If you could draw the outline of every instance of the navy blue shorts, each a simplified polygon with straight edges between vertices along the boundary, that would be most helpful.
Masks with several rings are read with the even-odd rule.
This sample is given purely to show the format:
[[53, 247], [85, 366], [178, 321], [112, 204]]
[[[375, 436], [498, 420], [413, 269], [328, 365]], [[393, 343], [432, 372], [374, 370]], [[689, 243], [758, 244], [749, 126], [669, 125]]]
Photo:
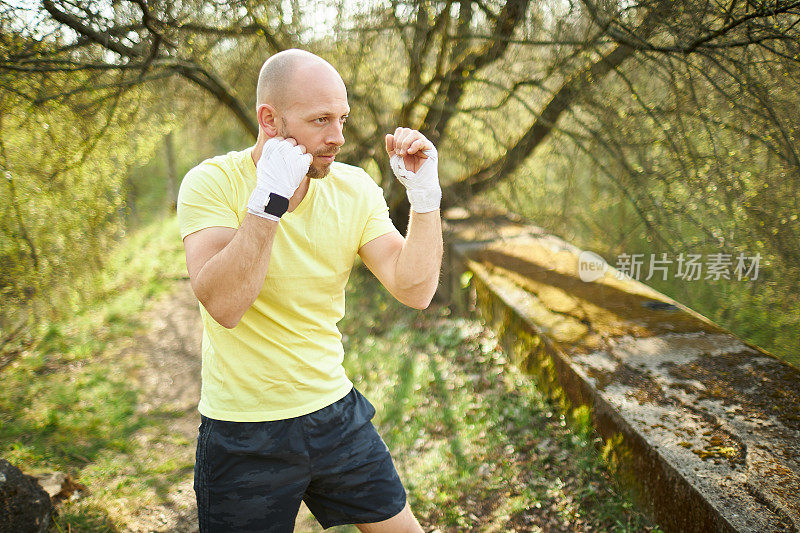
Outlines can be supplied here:
[[197, 446], [194, 487], [197, 499], [200, 532], [292, 532], [302, 499], [323, 528], [345, 524], [368, 523], [385, 520], [401, 512], [406, 502], [406, 494], [386, 446], [371, 422], [376, 410], [354, 387], [343, 399], [310, 414], [285, 420], [261, 422], [229, 422], [202, 417]]

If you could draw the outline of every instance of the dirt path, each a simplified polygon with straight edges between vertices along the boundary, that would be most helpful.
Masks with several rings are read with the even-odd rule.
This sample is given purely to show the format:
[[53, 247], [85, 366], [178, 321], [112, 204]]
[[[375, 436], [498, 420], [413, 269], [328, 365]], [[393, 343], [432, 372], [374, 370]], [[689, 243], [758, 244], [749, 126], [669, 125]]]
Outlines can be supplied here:
[[[163, 439], [152, 445], [151, 454], [175, 456], [181, 464], [193, 461], [200, 416], [196, 409], [200, 393], [200, 347], [202, 328], [197, 304], [188, 281], [178, 282], [175, 291], [162, 297], [144, 317], [145, 323], [151, 325], [148, 331], [138, 339], [134, 348], [144, 355], [144, 364], [139, 373], [142, 403], [138, 406], [140, 413], [168, 412], [174, 413], [168, 421], [169, 432], [177, 437], [174, 444], [165, 444]], [[181, 482], [173, 486], [163, 487], [166, 501], [155, 507], [143, 509], [137, 512], [135, 521], [127, 523], [126, 532], [167, 532], [190, 533], [198, 530], [195, 495], [192, 487], [193, 477], [188, 471]], [[137, 440], [146, 446], [155, 440], [157, 432], [145, 427], [136, 436]]]
[[[174, 444], [165, 444], [163, 438], [153, 445], [152, 454], [173, 456], [181, 463], [193, 462], [200, 416], [197, 410], [200, 392], [201, 345], [202, 327], [198, 305], [188, 280], [178, 282], [174, 292], [160, 298], [144, 319], [152, 327], [136, 341], [135, 349], [144, 355], [145, 363], [139, 374], [142, 402], [139, 407], [141, 413], [167, 412], [172, 413], [168, 422], [169, 432], [176, 437]], [[128, 523], [125, 532], [161, 532], [192, 533], [198, 531], [196, 503], [191, 472], [187, 472], [182, 481], [162, 488], [166, 496], [163, 504], [138, 511], [134, 521]], [[322, 531], [304, 505], [297, 520], [296, 533]], [[155, 432], [146, 428], [135, 436], [145, 447], [155, 438]]]

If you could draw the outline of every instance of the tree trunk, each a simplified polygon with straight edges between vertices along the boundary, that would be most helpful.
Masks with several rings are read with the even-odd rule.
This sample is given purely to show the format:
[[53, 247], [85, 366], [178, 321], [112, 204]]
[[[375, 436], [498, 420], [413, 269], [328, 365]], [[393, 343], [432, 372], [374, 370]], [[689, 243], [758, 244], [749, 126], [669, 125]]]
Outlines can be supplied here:
[[165, 146], [166, 180], [166, 197], [167, 211], [171, 213], [176, 209], [177, 203], [177, 166], [174, 145], [174, 139], [173, 132], [171, 131], [164, 137]]

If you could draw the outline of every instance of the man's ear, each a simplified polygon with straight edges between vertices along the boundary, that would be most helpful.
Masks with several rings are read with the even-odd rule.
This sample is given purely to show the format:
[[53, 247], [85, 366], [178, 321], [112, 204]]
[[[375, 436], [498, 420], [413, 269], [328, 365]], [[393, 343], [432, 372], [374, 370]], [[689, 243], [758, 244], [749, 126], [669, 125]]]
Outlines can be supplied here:
[[264, 130], [268, 137], [274, 137], [278, 135], [277, 118], [274, 107], [268, 104], [262, 104], [257, 107], [257, 118], [260, 129]]

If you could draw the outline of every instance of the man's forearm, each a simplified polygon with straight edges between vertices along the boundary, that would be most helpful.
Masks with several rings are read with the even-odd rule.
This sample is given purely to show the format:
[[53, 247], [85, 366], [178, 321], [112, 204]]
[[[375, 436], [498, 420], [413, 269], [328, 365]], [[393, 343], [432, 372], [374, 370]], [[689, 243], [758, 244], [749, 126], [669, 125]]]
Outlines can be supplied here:
[[442, 228], [439, 210], [426, 213], [417, 213], [412, 211], [405, 242], [398, 256], [396, 263], [395, 278], [397, 282], [397, 288], [401, 292], [406, 304], [419, 308], [426, 308], [432, 299], [438, 285], [443, 252]]
[[194, 290], [199, 300], [214, 319], [223, 326], [229, 328], [235, 327], [261, 291], [266, 275], [278, 222], [247, 214], [231, 241], [221, 250], [205, 263], [197, 275]]

